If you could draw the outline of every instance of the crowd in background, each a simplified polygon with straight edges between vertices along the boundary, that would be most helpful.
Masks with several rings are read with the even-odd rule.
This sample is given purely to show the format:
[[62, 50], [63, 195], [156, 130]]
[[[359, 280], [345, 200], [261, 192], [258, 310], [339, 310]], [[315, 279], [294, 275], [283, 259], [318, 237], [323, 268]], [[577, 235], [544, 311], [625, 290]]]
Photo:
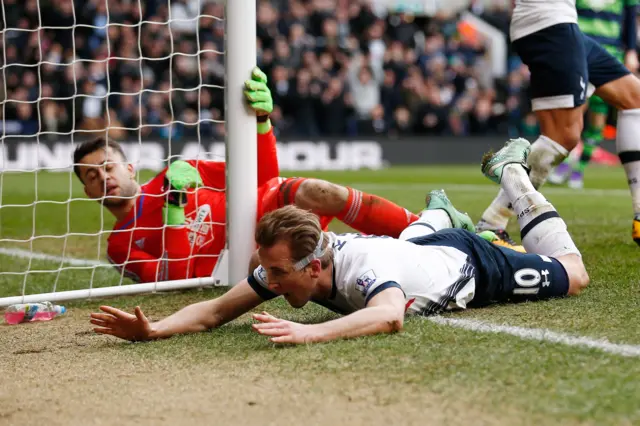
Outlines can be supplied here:
[[[491, 77], [484, 38], [464, 36], [456, 16], [440, 14], [430, 18], [381, 12], [362, 0], [260, 0], [257, 4], [257, 28], [258, 64], [267, 74], [276, 106], [271, 118], [281, 136], [303, 137], [326, 136], [486, 135], [534, 133], [535, 120], [529, 112], [526, 91], [528, 77], [526, 67], [510, 57], [507, 78], [496, 80]], [[2, 42], [6, 64], [2, 71], [3, 123], [11, 123], [22, 134], [42, 133], [43, 137], [79, 130], [88, 131], [110, 127], [110, 137], [121, 139], [144, 137], [213, 138], [224, 136], [224, 24], [222, 3], [199, 0], [59, 0], [52, 2], [29, 0], [4, 0], [3, 19], [8, 29]], [[474, 1], [469, 10], [506, 33], [510, 14], [501, 1], [489, 7]], [[33, 30], [40, 26], [57, 28]]]

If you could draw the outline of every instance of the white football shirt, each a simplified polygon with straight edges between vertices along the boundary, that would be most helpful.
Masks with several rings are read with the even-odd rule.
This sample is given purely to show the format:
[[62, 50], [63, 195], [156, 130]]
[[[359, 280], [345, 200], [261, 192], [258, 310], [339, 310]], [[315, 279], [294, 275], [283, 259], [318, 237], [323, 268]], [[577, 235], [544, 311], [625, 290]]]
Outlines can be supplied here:
[[[382, 291], [391, 287], [398, 287], [405, 293], [406, 312], [425, 315], [456, 308], [466, 308], [467, 303], [473, 299], [475, 291], [474, 267], [469, 263], [467, 254], [455, 248], [446, 246], [421, 246], [410, 242], [387, 237], [366, 236], [355, 234], [345, 234], [339, 235], [328, 233], [334, 252], [333, 279], [333, 290], [329, 300], [313, 301], [337, 312], [347, 314], [364, 308], [369, 300]], [[249, 283], [260, 296], [267, 299], [277, 296], [268, 290], [267, 273], [260, 265], [249, 278]]]
[[576, 0], [515, 0], [515, 5], [511, 19], [510, 30], [510, 36], [512, 41], [516, 40], [551, 26], [562, 23], [577, 23]]

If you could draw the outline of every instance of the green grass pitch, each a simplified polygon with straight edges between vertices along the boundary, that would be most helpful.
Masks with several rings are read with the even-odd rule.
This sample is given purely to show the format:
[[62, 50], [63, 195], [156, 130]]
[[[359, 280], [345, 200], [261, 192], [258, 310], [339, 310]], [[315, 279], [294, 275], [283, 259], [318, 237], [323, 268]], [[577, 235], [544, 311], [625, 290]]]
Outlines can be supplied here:
[[[522, 339], [511, 335], [473, 332], [417, 319], [408, 319], [404, 331], [396, 335], [371, 337], [306, 347], [278, 348], [250, 330], [248, 317], [214, 332], [181, 337], [145, 345], [117, 344], [114, 349], [134, 358], [175, 358], [177, 363], [204, 362], [216, 369], [216, 358], [239, 368], [246, 363], [261, 365], [267, 374], [288, 375], [310, 383], [319, 375], [336, 379], [351, 375], [377, 383], [378, 403], [391, 405], [404, 393], [436, 394], [467, 407], [482, 407], [482, 412], [509, 413], [510, 424], [579, 424], [640, 424], [640, 358], [612, 355], [593, 349]], [[640, 345], [640, 248], [630, 239], [632, 205], [621, 168], [588, 168], [584, 191], [547, 187], [543, 191], [563, 217], [584, 258], [593, 282], [580, 297], [553, 301], [500, 306], [444, 315], [448, 318], [476, 319], [492, 323], [543, 329], [617, 343]], [[83, 199], [84, 194], [75, 177], [67, 173], [4, 173], [1, 178], [0, 240], [50, 235], [27, 243], [0, 241], [0, 248], [29, 250], [59, 256], [64, 251], [69, 257], [105, 261], [105, 236], [98, 237], [100, 229], [110, 230], [114, 220], [94, 202]], [[348, 185], [389, 198], [414, 212], [422, 209], [425, 192], [443, 187], [455, 205], [476, 220], [495, 195], [498, 188], [480, 175], [478, 166], [392, 168], [381, 171], [343, 172], [315, 172], [311, 175]], [[121, 276], [109, 267], [69, 269], [58, 273], [59, 262], [0, 255], [0, 297], [34, 293], [86, 288], [92, 278], [95, 286], [117, 285]], [[130, 310], [136, 303], [157, 319], [188, 303], [220, 295], [224, 289], [208, 289], [200, 291], [110, 299], [110, 304]], [[334, 317], [316, 305], [293, 311], [280, 300], [267, 303], [266, 310], [294, 321], [319, 321]], [[91, 300], [67, 304], [70, 310], [88, 315], [64, 321], [84, 321], [100, 302]], [[515, 222], [508, 229], [515, 238], [519, 234]], [[333, 230], [347, 230], [342, 224], [334, 223]], [[38, 271], [28, 275], [16, 274], [27, 269]], [[64, 203], [71, 196], [75, 201]]]

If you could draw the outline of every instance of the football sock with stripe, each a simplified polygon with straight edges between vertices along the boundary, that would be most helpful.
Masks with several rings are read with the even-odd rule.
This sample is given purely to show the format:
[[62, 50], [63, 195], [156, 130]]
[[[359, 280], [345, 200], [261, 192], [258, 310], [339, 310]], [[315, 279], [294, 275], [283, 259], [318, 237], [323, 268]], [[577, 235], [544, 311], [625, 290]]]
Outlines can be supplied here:
[[397, 238], [408, 225], [418, 220], [418, 216], [390, 201], [372, 194], [368, 194], [352, 188], [348, 188], [349, 194], [344, 209], [335, 217], [362, 233], [373, 235], [383, 235]]
[[536, 190], [525, 170], [520, 164], [508, 164], [503, 171], [501, 185], [510, 198], [521, 229], [521, 236], [523, 245], [528, 253], [534, 253], [554, 257], [570, 254], [581, 255], [569, 234], [565, 223], [554, 208], [541, 193]]

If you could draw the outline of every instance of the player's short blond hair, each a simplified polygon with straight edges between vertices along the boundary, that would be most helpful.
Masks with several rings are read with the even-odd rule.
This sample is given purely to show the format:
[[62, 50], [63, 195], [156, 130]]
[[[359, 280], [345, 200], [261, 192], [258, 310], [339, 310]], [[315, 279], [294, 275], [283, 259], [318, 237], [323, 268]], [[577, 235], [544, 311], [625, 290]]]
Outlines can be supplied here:
[[[297, 262], [312, 254], [316, 249], [323, 232], [317, 215], [292, 205], [288, 205], [265, 214], [256, 226], [255, 240], [258, 245], [265, 248], [270, 248], [281, 241], [288, 241], [293, 263]], [[324, 237], [321, 246], [324, 255], [320, 259], [322, 268], [326, 268], [333, 260], [333, 251], [328, 246], [329, 240]]]

